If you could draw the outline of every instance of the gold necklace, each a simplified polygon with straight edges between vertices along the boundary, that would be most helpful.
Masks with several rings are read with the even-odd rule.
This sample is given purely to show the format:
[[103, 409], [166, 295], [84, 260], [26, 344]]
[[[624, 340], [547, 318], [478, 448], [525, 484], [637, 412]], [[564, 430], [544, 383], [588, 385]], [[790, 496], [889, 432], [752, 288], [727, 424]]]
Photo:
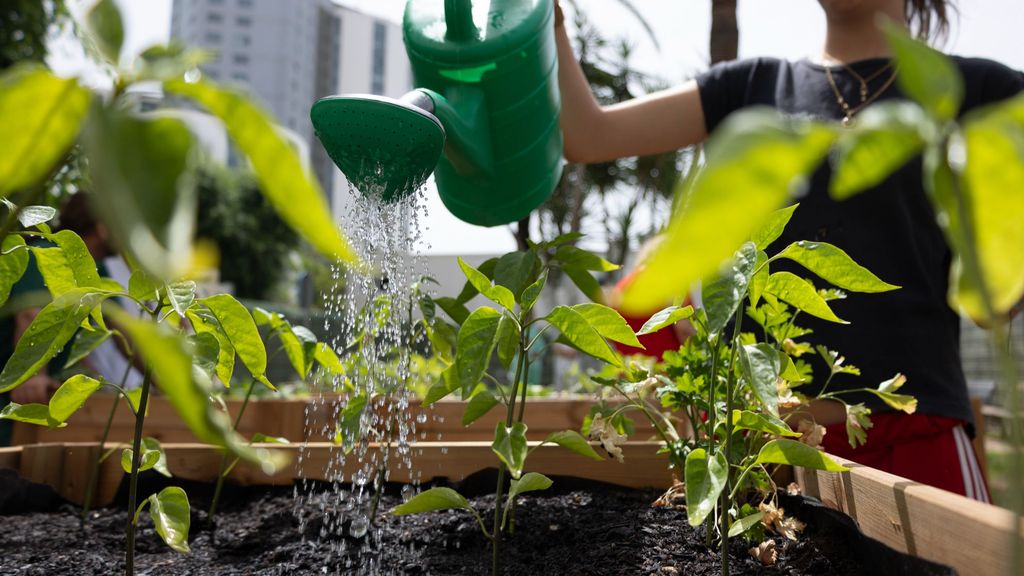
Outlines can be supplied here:
[[852, 108], [843, 96], [836, 83], [830, 67], [825, 66], [826, 76], [839, 106], [844, 113], [844, 117], [841, 122], [843, 127], [851, 127], [854, 115], [858, 113], [880, 97], [896, 80], [898, 69], [893, 69], [892, 74], [880, 88], [873, 94], [869, 95], [862, 92], [863, 97], [861, 103]]
[[[846, 63], [831, 56], [827, 52], [823, 53], [823, 60], [830, 60], [836, 62], [840, 65], [852, 76], [859, 82], [860, 88], [860, 99], [861, 103], [865, 102], [869, 95], [868, 84], [883, 74], [883, 73], [894, 65], [891, 61], [884, 66], [876, 70], [866, 77], [861, 76], [859, 73]], [[827, 61], [824, 65], [828, 66]]]

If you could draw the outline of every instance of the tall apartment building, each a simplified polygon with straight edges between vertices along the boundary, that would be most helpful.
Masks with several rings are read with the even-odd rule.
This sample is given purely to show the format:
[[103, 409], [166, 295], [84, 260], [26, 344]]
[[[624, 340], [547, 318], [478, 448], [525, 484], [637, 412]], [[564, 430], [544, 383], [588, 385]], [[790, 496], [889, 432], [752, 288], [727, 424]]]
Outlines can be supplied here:
[[188, 45], [210, 49], [216, 56], [202, 67], [203, 73], [220, 82], [239, 84], [251, 91], [276, 117], [279, 124], [296, 132], [307, 142], [312, 153], [313, 169], [336, 209], [347, 188], [344, 179], [315, 139], [309, 117], [310, 107], [317, 98], [338, 93], [365, 93], [399, 96], [411, 88], [411, 73], [403, 44], [400, 26], [351, 9], [330, 0], [173, 0], [170, 36]]

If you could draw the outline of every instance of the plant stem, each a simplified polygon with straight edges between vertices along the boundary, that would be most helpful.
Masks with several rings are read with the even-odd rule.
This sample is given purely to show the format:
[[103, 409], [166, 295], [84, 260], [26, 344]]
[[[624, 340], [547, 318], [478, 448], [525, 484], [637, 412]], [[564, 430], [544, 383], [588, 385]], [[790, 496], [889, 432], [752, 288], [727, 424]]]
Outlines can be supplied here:
[[[714, 431], [716, 415], [715, 391], [717, 380], [717, 374], [719, 355], [718, 335], [710, 337], [710, 341], [712, 348], [712, 359], [710, 375], [708, 379], [709, 387], [709, 394], [708, 415], [706, 431], [708, 446], [708, 453], [709, 457], [714, 455], [715, 442], [714, 441]], [[713, 531], [712, 526], [709, 522], [707, 526], [705, 541], [706, 546], [710, 549], [713, 544]]]
[[[226, 479], [226, 472], [228, 465], [227, 456], [227, 452], [222, 452], [217, 481], [209, 510], [207, 516], [207, 525], [212, 528], [214, 524], [215, 513], [219, 503], [219, 499]], [[243, 402], [235, 419], [232, 430], [236, 433], [249, 402], [257, 381], [254, 378], [250, 380]]]
[[721, 538], [722, 576], [729, 576], [730, 569], [729, 564], [729, 511], [731, 498], [730, 481], [732, 469], [731, 463], [734, 391], [736, 376], [736, 363], [739, 346], [739, 339], [745, 314], [741, 305], [736, 315], [733, 333], [731, 340], [732, 351], [727, 380], [726, 393], [726, 424], [724, 448], [726, 464], [726, 482], [721, 494], [721, 502], [720, 506], [722, 511]]
[[[492, 576], [498, 576], [500, 565], [500, 546], [502, 534], [502, 500], [504, 489], [506, 467], [500, 464], [495, 494], [494, 513], [492, 533]], [[525, 337], [521, 336], [516, 371], [509, 397], [506, 418], [506, 427], [511, 428], [514, 420], [516, 399], [528, 349], [525, 341]]]
[[134, 576], [134, 570], [135, 521], [137, 505], [137, 489], [139, 469], [141, 462], [141, 445], [144, 422], [148, 404], [152, 378], [148, 370], [144, 376], [141, 395], [136, 420], [133, 441], [133, 454], [130, 478], [128, 509], [128, 516], [126, 522], [125, 575]]

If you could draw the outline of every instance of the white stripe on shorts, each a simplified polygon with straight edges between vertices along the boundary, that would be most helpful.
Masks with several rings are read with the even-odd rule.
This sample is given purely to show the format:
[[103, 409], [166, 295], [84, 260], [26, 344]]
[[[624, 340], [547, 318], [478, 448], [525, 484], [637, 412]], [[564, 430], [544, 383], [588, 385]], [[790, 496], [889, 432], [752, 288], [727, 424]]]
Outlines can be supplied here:
[[968, 496], [982, 502], [989, 503], [990, 499], [988, 492], [973, 445], [962, 426], [957, 426], [953, 431], [955, 439], [956, 438], [961, 461], [961, 471], [966, 474], [970, 478], [973, 490], [968, 488]]

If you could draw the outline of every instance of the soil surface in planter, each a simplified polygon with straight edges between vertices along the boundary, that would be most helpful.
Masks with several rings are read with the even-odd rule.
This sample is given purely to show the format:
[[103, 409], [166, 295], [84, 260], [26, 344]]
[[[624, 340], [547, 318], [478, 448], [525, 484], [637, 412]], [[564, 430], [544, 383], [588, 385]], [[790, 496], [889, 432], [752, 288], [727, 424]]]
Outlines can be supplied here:
[[[382, 513], [379, 526], [360, 538], [350, 536], [347, 521], [337, 535], [322, 535], [326, 521], [320, 504], [336, 501], [326, 485], [317, 485], [302, 501], [307, 521], [300, 523], [295, 514], [297, 502], [292, 488], [226, 488], [215, 533], [206, 527], [211, 486], [145, 478], [143, 495], [169, 485], [181, 485], [188, 492], [192, 505], [190, 555], [179, 554], [166, 547], [155, 533], [148, 514], [141, 515], [135, 565], [139, 575], [279, 575], [318, 574], [487, 575], [490, 568], [490, 545], [471, 516], [463, 511], [445, 511], [399, 518]], [[704, 547], [704, 531], [688, 527], [684, 511], [650, 507], [658, 492], [630, 490], [576, 479], [556, 478], [553, 489], [520, 498], [514, 537], [503, 545], [505, 575], [584, 575], [591, 576], [658, 575], [720, 575], [719, 554]], [[93, 512], [83, 527], [76, 508], [36, 494], [32, 505], [50, 510], [26, 512], [24, 502], [0, 512], [4, 531], [0, 574], [35, 575], [110, 575], [123, 570], [124, 523], [127, 511], [114, 507]], [[835, 522], [809, 522], [803, 538], [796, 542], [775, 538], [780, 558], [775, 566], [763, 567], [746, 553], [750, 545], [735, 539], [731, 551], [733, 574], [838, 575], [871, 573], [871, 568], [863, 564], [865, 554]], [[489, 511], [493, 505], [493, 474], [483, 473], [468, 479], [459, 487], [482, 514], [490, 527]], [[397, 488], [383, 497], [380, 510], [387, 510], [401, 502]], [[917, 564], [886, 573], [942, 574]], [[9, 476], [0, 476], [0, 492], [26, 489]], [[804, 517], [807, 500], [790, 501], [787, 510]], [[127, 500], [123, 487], [117, 501]]]

